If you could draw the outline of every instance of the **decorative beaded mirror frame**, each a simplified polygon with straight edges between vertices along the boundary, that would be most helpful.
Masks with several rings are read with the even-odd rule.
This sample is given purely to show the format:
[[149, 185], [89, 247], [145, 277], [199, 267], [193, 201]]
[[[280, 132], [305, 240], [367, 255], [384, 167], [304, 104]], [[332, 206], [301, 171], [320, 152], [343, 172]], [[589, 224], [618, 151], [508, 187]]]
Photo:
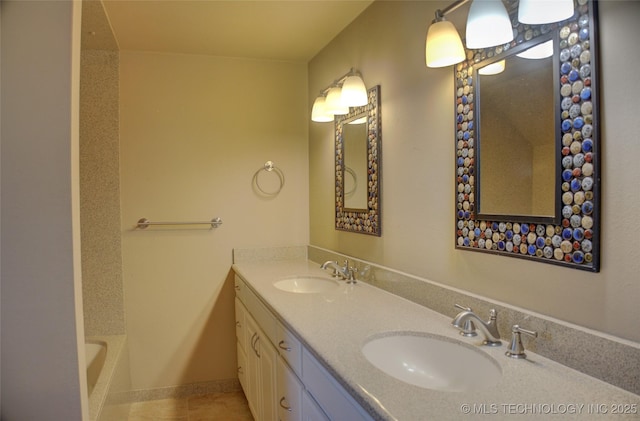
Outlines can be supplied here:
[[[380, 94], [380, 84], [368, 89], [368, 104], [360, 107], [351, 107], [349, 114], [336, 116], [335, 129], [335, 229], [339, 230], [378, 236], [381, 235], [380, 199], [381, 139]], [[367, 180], [368, 186], [367, 209], [346, 209], [344, 203], [344, 183], [345, 169], [344, 162], [343, 123], [363, 114], [367, 117]]]
[[[511, 43], [482, 50], [467, 50], [467, 60], [455, 66], [456, 196], [456, 225], [455, 229], [456, 249], [485, 252], [559, 265], [570, 268], [598, 272], [600, 264], [599, 210], [600, 206], [599, 131], [597, 77], [596, 2], [589, 0], [576, 0], [574, 16], [564, 21], [545, 25], [525, 25], [517, 21], [518, 0], [505, 0], [514, 28], [515, 39]], [[550, 33], [554, 42], [555, 101], [556, 163], [555, 219], [541, 222], [537, 217], [505, 216], [487, 220], [478, 218], [477, 195], [480, 138], [473, 139], [479, 135], [473, 113], [479, 114], [480, 95], [474, 95], [477, 88], [476, 68], [527, 48], [539, 37], [549, 38]]]

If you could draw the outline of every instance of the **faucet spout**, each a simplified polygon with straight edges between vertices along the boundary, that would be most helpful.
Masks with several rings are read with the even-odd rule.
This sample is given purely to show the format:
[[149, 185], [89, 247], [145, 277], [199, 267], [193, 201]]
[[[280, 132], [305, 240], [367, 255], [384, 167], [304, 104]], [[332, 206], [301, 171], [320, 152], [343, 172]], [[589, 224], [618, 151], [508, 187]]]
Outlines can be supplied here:
[[340, 266], [336, 261], [327, 261], [322, 264], [321, 269], [333, 268], [332, 276], [341, 278], [348, 281], [348, 283], [356, 283], [355, 275], [358, 271], [354, 268], [350, 267], [348, 259], [346, 260], [344, 266]]
[[472, 311], [462, 311], [455, 317], [451, 324], [457, 328], [462, 329], [466, 321], [470, 320], [473, 321], [477, 329], [483, 333], [485, 337], [483, 344], [490, 346], [501, 346], [500, 335], [497, 326], [497, 313], [495, 309], [491, 309], [490, 314], [490, 320], [486, 322], [484, 321]]

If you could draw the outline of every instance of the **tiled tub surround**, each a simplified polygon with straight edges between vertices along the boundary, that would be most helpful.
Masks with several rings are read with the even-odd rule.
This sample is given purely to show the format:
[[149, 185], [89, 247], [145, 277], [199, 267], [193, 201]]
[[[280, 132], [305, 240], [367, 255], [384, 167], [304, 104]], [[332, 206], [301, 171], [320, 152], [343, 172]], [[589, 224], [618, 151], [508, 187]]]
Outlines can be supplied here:
[[[562, 419], [585, 419], [597, 409], [607, 408], [610, 416], [613, 408], [633, 408], [630, 414], [614, 416], [623, 419], [638, 419], [639, 396], [579, 372], [535, 353], [531, 342], [524, 338], [528, 351], [528, 360], [515, 360], [505, 356], [506, 345], [497, 348], [477, 347], [499, 362], [503, 377], [495, 387], [461, 393], [442, 392], [411, 386], [386, 375], [371, 365], [361, 353], [362, 346], [371, 338], [385, 332], [423, 332], [476, 345], [481, 339], [461, 337], [451, 325], [452, 318], [362, 282], [352, 286], [342, 283], [338, 291], [327, 294], [294, 294], [278, 290], [272, 285], [275, 281], [288, 276], [299, 275], [329, 276], [313, 260], [342, 258], [325, 250], [310, 249], [310, 260], [302, 258], [275, 260], [260, 258], [253, 262], [244, 259], [241, 251], [234, 254], [234, 269], [262, 299], [275, 315], [293, 331], [337, 380], [374, 418], [383, 420], [458, 419], [467, 415], [467, 411], [484, 411], [498, 417], [525, 414], [535, 416], [548, 415], [549, 411], [562, 412]], [[545, 325], [535, 325], [531, 316], [513, 321], [540, 332], [539, 340], [548, 335]], [[637, 360], [625, 363], [607, 350], [598, 353], [601, 357], [611, 354], [615, 364], [637, 373]], [[478, 302], [462, 302], [482, 314], [493, 304], [475, 297]], [[504, 321], [500, 325], [503, 336], [510, 331], [501, 325], [511, 322], [507, 307], [495, 305]], [[449, 294], [456, 298], [468, 298], [466, 294], [449, 290], [437, 292], [444, 298]], [[392, 278], [378, 278], [381, 268], [372, 268], [376, 280]], [[389, 270], [394, 279], [401, 275]], [[638, 349], [630, 343], [626, 348]]]

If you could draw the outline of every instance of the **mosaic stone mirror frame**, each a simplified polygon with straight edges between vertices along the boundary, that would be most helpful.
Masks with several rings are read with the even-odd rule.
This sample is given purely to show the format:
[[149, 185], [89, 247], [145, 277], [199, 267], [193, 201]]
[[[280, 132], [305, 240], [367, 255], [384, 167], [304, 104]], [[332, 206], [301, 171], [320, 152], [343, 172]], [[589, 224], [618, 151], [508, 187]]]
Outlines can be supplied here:
[[[381, 236], [380, 196], [381, 143], [380, 92], [380, 86], [378, 85], [368, 90], [368, 104], [360, 107], [352, 107], [347, 115], [335, 116], [335, 207], [336, 211], [335, 228], [339, 230], [378, 236]], [[344, 182], [345, 170], [344, 166], [343, 123], [363, 114], [367, 117], [367, 178], [368, 188], [367, 209], [346, 209], [344, 205]]]
[[[597, 96], [596, 3], [590, 0], [576, 0], [574, 17], [562, 22], [545, 25], [524, 25], [517, 21], [517, 0], [506, 0], [506, 4], [512, 18], [515, 40], [508, 44], [488, 49], [467, 51], [467, 61], [455, 66], [456, 197], [456, 218], [455, 237], [457, 249], [484, 252], [521, 258], [595, 272], [599, 271], [599, 250], [600, 242], [599, 221], [600, 193], [598, 100]], [[482, 65], [526, 48], [539, 37], [549, 37], [550, 33], [554, 41], [554, 87], [556, 98], [556, 171], [555, 216], [551, 222], [520, 216], [507, 216], [484, 221], [477, 216], [477, 172], [481, 139], [474, 139], [477, 134], [477, 123], [474, 119], [474, 111], [479, 112], [479, 98], [475, 93], [477, 77], [476, 69]], [[513, 93], [526, 101], [526, 92]]]

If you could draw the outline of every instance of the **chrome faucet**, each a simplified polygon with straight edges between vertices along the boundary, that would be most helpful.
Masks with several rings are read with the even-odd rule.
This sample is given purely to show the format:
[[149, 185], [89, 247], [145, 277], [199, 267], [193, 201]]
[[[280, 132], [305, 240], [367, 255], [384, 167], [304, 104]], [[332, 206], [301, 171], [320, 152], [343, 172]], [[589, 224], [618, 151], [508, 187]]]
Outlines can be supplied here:
[[340, 266], [337, 261], [328, 261], [324, 262], [321, 266], [322, 269], [333, 268], [332, 276], [341, 278], [351, 284], [356, 283], [356, 279], [357, 269], [354, 267], [350, 267], [349, 260], [345, 260], [344, 266]]
[[467, 321], [473, 321], [476, 328], [484, 334], [485, 338], [483, 342], [484, 345], [493, 346], [501, 346], [500, 335], [497, 326], [497, 313], [495, 309], [490, 309], [490, 320], [486, 322], [481, 319], [474, 312], [467, 310], [461, 312], [456, 316], [452, 322], [453, 326], [459, 329], [463, 329]]

